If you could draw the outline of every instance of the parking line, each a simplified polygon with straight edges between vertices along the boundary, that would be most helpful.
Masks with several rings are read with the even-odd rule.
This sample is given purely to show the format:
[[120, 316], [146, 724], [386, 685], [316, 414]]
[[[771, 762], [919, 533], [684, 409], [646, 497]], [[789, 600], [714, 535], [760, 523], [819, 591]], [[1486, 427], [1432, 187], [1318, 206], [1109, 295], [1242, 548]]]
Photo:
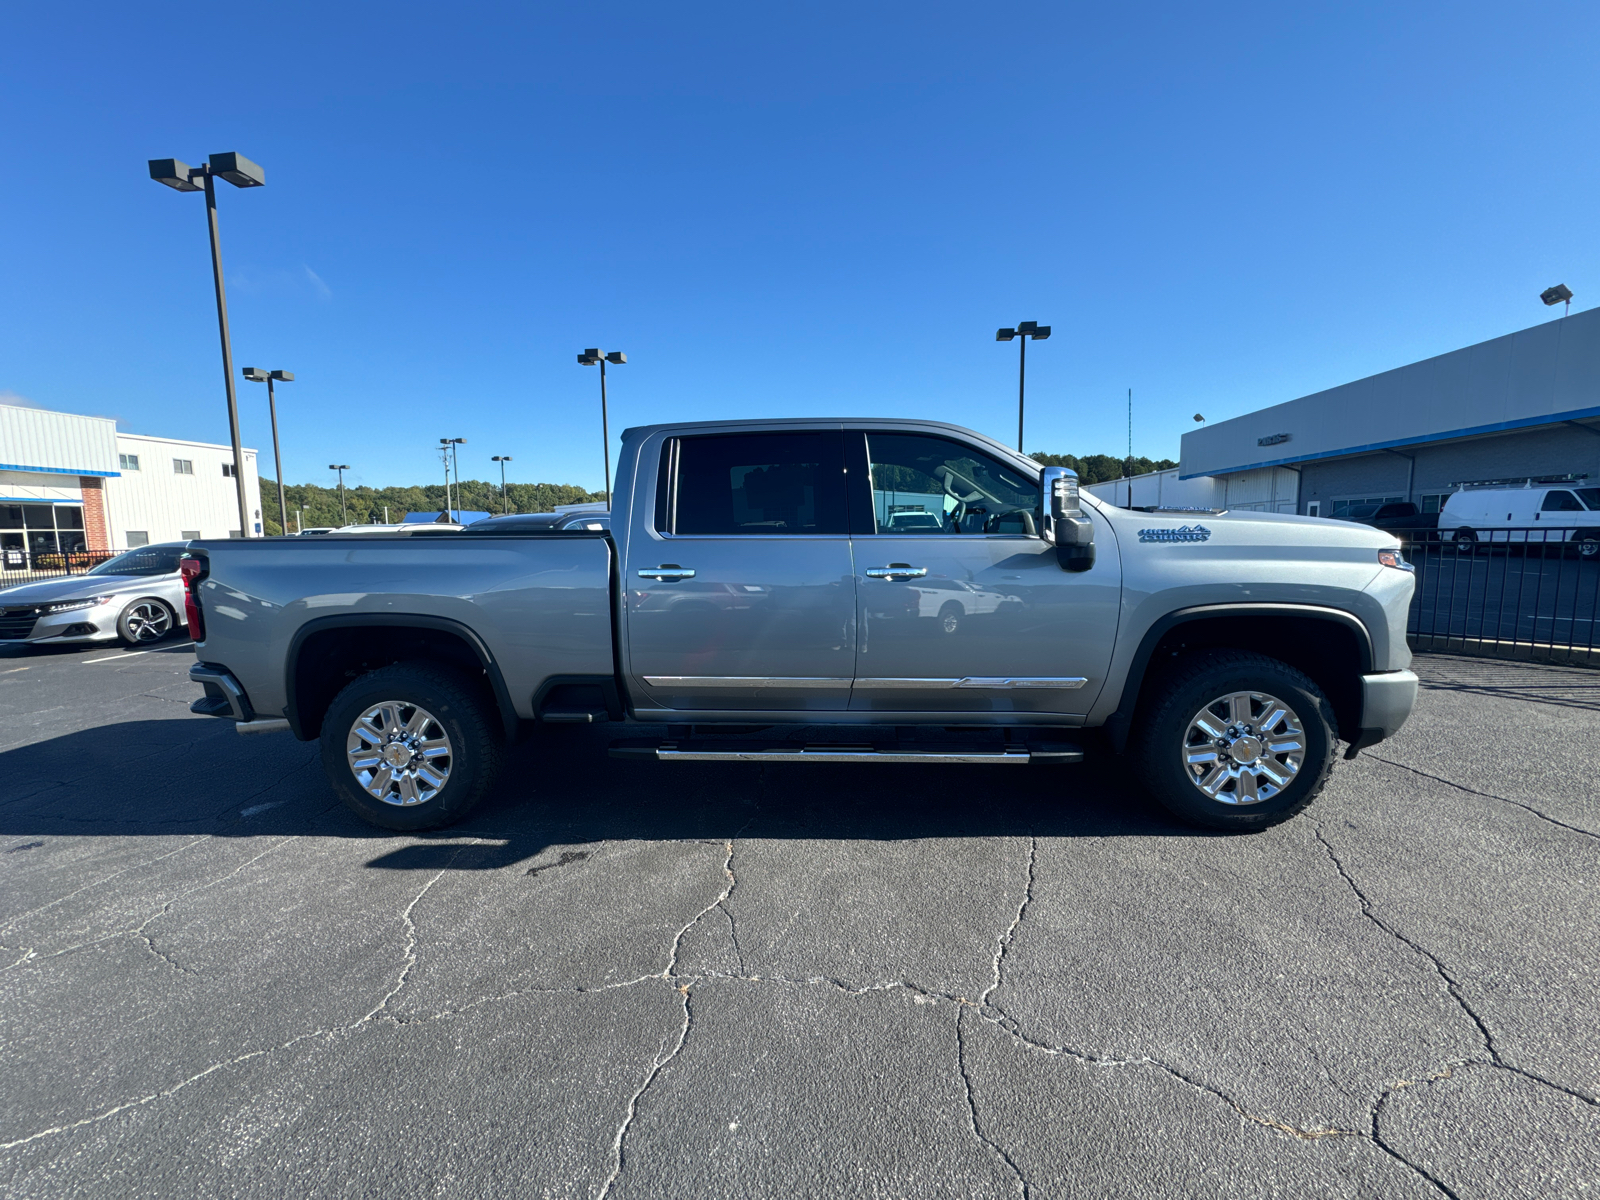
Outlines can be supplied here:
[[14, 673], [27, 670], [30, 667], [24, 666], [14, 668], [4, 671], [0, 671], [0, 674], [5, 674]]
[[84, 660], [81, 665], [89, 665], [146, 654], [153, 651], [146, 650], [126, 653], [90, 660]]

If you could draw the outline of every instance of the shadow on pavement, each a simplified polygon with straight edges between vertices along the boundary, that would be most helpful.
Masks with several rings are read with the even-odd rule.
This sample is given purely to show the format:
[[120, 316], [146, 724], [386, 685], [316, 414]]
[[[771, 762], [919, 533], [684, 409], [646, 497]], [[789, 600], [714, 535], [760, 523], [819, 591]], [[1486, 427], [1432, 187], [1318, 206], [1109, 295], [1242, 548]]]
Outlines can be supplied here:
[[533, 859], [553, 846], [568, 848], [605, 841], [723, 841], [733, 838], [898, 840], [1039, 835], [1052, 837], [1209, 836], [1173, 821], [1130, 783], [1125, 763], [1107, 756], [1074, 766], [661, 764], [610, 759], [605, 747], [634, 727], [541, 733], [510, 752], [497, 788], [468, 820], [450, 829], [419, 835], [394, 834], [366, 825], [338, 803], [324, 779], [316, 743], [299, 743], [286, 734], [240, 737], [227, 722], [197, 719], [135, 721], [76, 732], [0, 754], [0, 855], [32, 849], [29, 843], [60, 836], [216, 836], [249, 838], [306, 835], [371, 841], [376, 855], [365, 865], [388, 870], [493, 870]]

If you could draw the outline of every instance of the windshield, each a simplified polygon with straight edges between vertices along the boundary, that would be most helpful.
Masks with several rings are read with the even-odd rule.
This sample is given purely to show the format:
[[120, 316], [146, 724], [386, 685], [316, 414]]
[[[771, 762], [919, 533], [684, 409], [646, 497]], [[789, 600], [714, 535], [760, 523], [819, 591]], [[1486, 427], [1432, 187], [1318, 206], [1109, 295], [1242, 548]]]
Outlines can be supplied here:
[[113, 557], [88, 571], [87, 575], [117, 575], [150, 576], [174, 573], [179, 570], [179, 560], [186, 554], [183, 546], [152, 546], [135, 549]]
[[1600, 488], [1579, 488], [1574, 490], [1590, 510], [1600, 511]]

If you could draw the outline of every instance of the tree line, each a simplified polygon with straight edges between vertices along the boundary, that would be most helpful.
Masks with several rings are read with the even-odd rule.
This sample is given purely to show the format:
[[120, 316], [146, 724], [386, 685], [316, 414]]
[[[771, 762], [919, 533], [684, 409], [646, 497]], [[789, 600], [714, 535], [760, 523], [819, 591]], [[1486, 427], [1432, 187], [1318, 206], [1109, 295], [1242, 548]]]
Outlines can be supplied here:
[[1081, 484], [1085, 485], [1120, 479], [1130, 475], [1138, 475], [1175, 468], [1180, 464], [1170, 459], [1153, 460], [1147, 457], [1125, 458], [1099, 454], [1080, 457], [1074, 455], [1034, 452], [1027, 455], [1042, 465], [1066, 467], [1076, 472]]
[[[385, 488], [347, 487], [345, 493], [346, 518], [342, 518], [337, 487], [300, 483], [286, 488], [291, 533], [296, 529], [296, 511], [302, 509], [301, 527], [320, 527], [381, 522], [400, 523], [409, 512], [438, 512], [446, 508], [444, 484]], [[1084, 456], [1035, 452], [1028, 456], [1045, 466], [1065, 466], [1075, 471], [1084, 485], [1177, 467], [1173, 460], [1136, 457], [1131, 460], [1107, 455]], [[513, 513], [549, 512], [557, 505], [601, 501], [605, 495], [568, 484], [535, 483], [529, 484], [509, 483], [506, 490], [506, 510]], [[452, 507], [463, 510], [502, 513], [501, 487], [498, 482], [469, 480], [452, 485]], [[260, 477], [263, 527], [268, 536], [280, 533], [278, 518], [278, 490], [276, 480]]]
[[[436, 512], [445, 510], [445, 488], [443, 483], [419, 486], [377, 488], [348, 486], [345, 491], [346, 518], [342, 518], [338, 488], [311, 484], [288, 485], [285, 492], [289, 513], [289, 533], [296, 530], [296, 511], [303, 508], [301, 528], [382, 522], [398, 523], [410, 512]], [[543, 483], [525, 484], [509, 483], [506, 490], [506, 511], [517, 513], [547, 512], [560, 505], [604, 500], [604, 495], [575, 485]], [[467, 479], [451, 486], [451, 508], [499, 514], [503, 511], [500, 483]], [[261, 476], [260, 485], [264, 533], [280, 534], [277, 481]]]

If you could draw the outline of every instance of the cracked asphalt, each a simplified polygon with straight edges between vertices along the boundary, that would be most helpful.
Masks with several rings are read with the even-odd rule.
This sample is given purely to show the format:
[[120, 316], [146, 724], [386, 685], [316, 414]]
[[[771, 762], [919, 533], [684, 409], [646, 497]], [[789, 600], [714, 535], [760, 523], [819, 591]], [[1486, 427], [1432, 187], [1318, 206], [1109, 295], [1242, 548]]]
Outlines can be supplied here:
[[1124, 786], [1114, 761], [1055, 768], [660, 765], [606, 759], [606, 729], [519, 747], [496, 794], [466, 826], [421, 838], [372, 831], [333, 803], [311, 746], [188, 714], [190, 650], [182, 645], [122, 658], [117, 650], [0, 653], [0, 1187], [6, 1195], [1032, 1196], [1555, 1197], [1600, 1194], [1600, 770], [1600, 673], [1423, 656], [1420, 709], [1398, 738], [1337, 769], [1325, 795], [1300, 819], [1253, 837], [1210, 836], [1177, 825]]

